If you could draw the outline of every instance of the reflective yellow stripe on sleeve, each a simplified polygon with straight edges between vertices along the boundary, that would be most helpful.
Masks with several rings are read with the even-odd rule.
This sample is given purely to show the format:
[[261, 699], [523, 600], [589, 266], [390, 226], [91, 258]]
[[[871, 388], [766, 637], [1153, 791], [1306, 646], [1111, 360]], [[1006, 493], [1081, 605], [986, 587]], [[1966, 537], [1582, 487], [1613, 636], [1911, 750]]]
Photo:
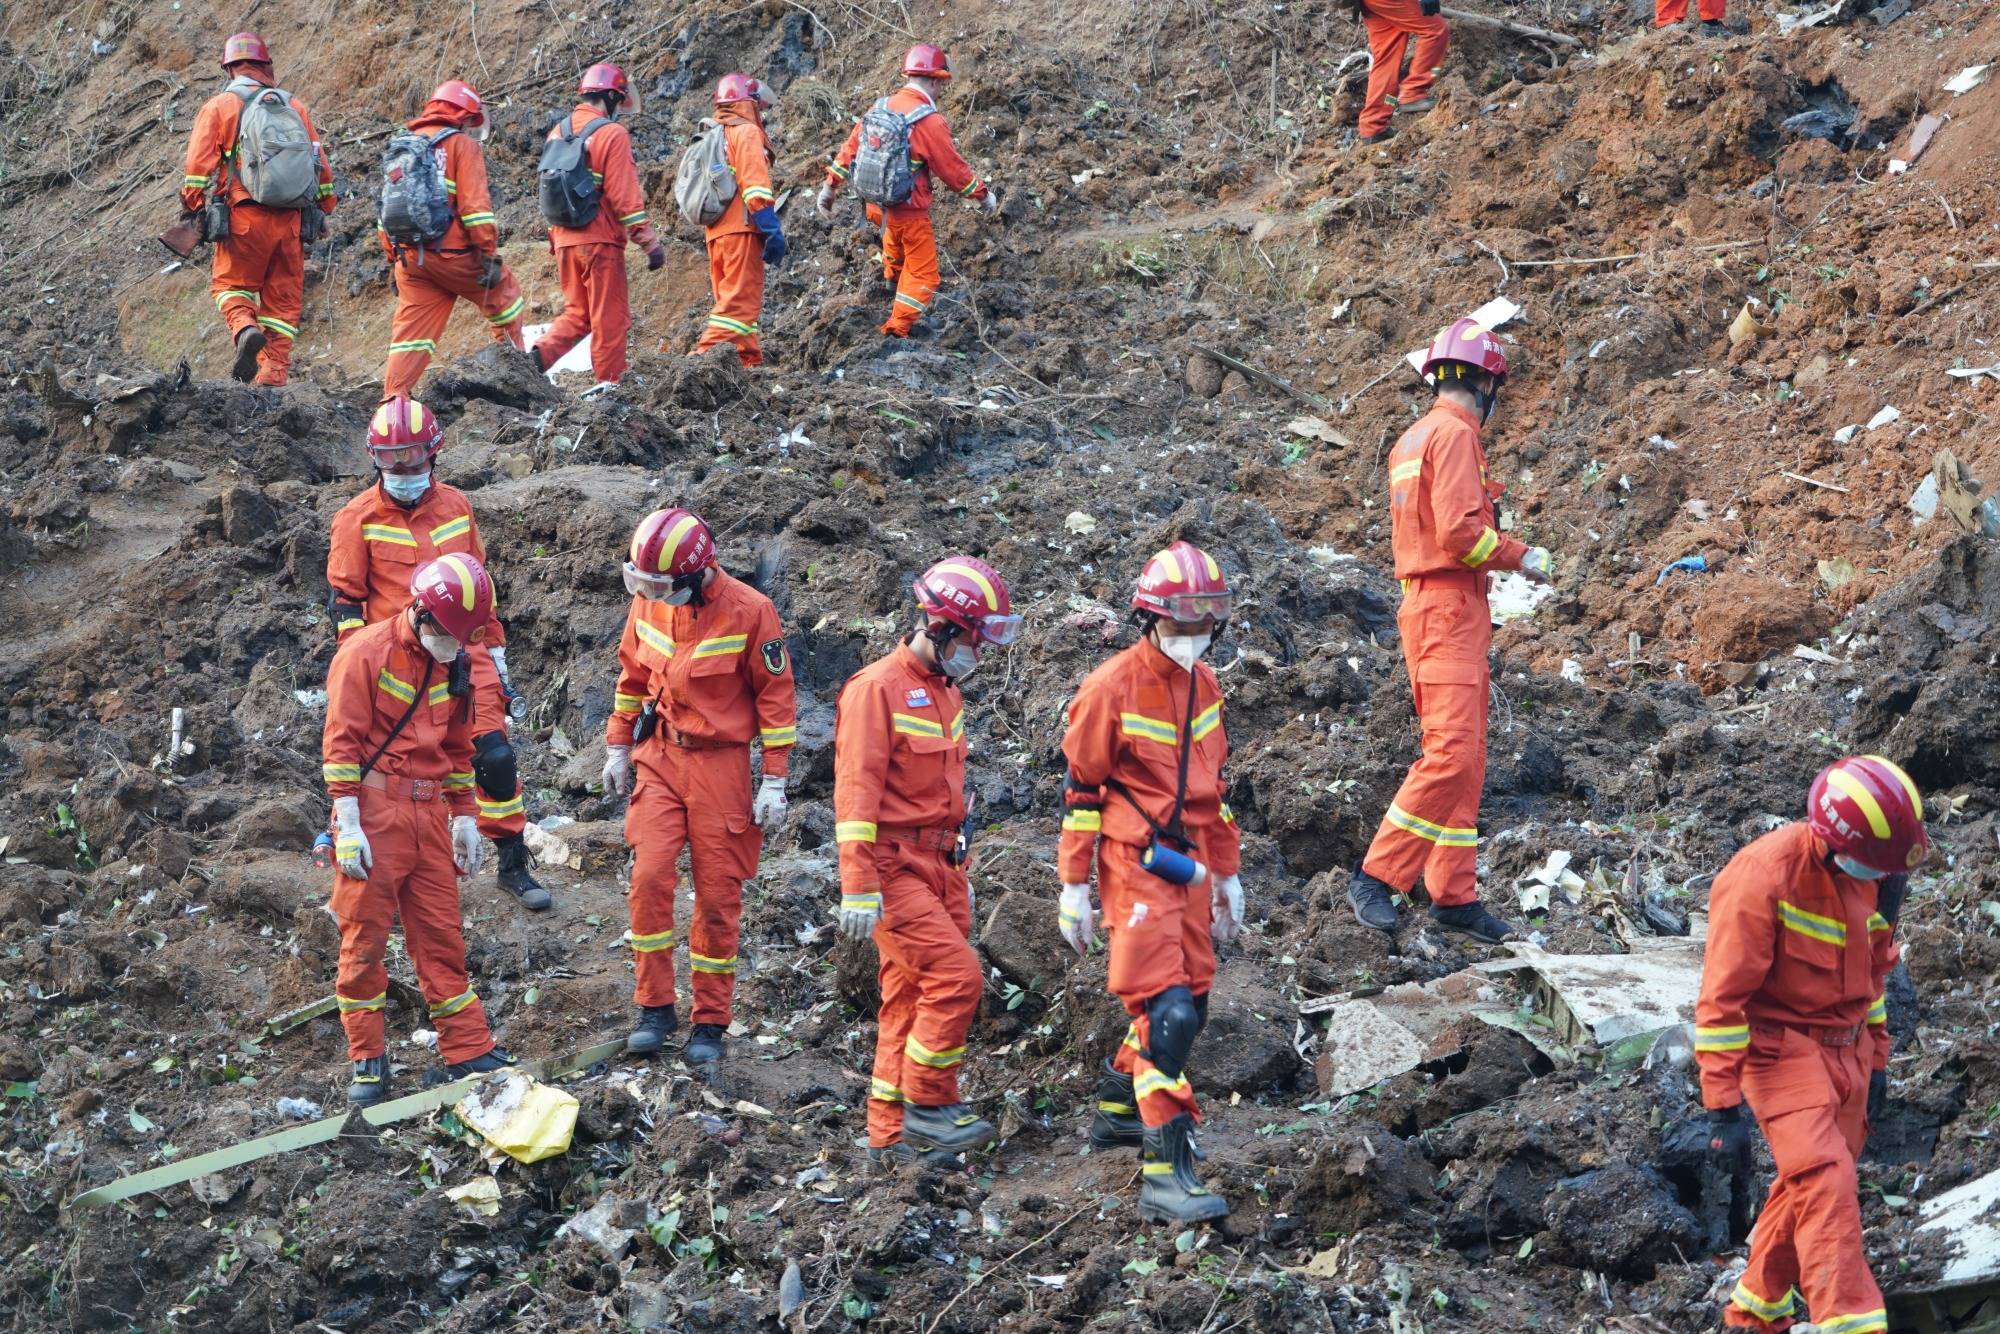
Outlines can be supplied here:
[[1498, 547], [1500, 539], [1498, 533], [1490, 527], [1482, 528], [1481, 534], [1473, 546], [1461, 559], [1462, 564], [1475, 569], [1486, 562]]

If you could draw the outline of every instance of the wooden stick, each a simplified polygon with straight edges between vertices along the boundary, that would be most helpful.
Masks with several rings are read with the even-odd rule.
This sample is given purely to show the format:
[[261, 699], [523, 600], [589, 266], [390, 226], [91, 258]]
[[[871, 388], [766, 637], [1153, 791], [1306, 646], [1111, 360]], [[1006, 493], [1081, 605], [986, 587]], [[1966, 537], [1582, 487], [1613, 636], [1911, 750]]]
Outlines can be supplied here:
[[1329, 407], [1326, 401], [1317, 396], [1297, 388], [1288, 381], [1232, 356], [1203, 345], [1190, 343], [1190, 347], [1211, 357], [1223, 365], [1240, 373], [1248, 378], [1280, 391], [1310, 406], [1323, 410]]
[[1780, 475], [1785, 477], [1814, 487], [1849, 495], [1849, 488], [1817, 480], [1813, 478], [1792, 472], [1781, 470]]
[[1579, 47], [1583, 44], [1578, 38], [1493, 16], [1446, 6], [1441, 11], [1446, 17], [1465, 22], [1498, 28], [1517, 35], [1550, 42], [1569, 47]]
[[[1624, 262], [1645, 257], [1645, 252], [1633, 252], [1627, 254], [1591, 257], [1538, 260], [1514, 259], [1510, 261], [1514, 267], [1584, 266], [1606, 263]], [[1767, 244], [1764, 240], [1746, 240], [1681, 248], [1697, 253], [1711, 253]]]

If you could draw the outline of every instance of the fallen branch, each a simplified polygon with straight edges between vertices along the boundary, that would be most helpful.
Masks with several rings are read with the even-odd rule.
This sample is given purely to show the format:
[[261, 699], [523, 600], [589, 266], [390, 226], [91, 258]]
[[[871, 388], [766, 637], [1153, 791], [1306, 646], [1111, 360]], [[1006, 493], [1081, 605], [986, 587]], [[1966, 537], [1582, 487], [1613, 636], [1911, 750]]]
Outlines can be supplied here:
[[1842, 486], [1825, 482], [1803, 475], [1788, 471], [1781, 470], [1780, 475], [1793, 480], [1818, 488], [1849, 495], [1849, 488]]
[[[1599, 264], [1624, 262], [1645, 257], [1645, 252], [1633, 252], [1626, 254], [1590, 257], [1537, 260], [1514, 259], [1510, 262], [1516, 267], [1586, 266]], [[1767, 244], [1762, 240], [1744, 240], [1683, 248], [1696, 253], [1711, 253]]]
[[1485, 14], [1463, 10], [1447, 6], [1442, 8], [1443, 15], [1454, 20], [1493, 27], [1521, 36], [1547, 41], [1569, 47], [1580, 47], [1583, 43], [1576, 37]]
[[1323, 410], [1330, 406], [1324, 399], [1296, 387], [1286, 380], [1239, 359], [1217, 350], [1197, 343], [1189, 343], [1191, 348], [1212, 358], [1221, 364], [1242, 374], [1247, 378], [1282, 392], [1310, 406]]

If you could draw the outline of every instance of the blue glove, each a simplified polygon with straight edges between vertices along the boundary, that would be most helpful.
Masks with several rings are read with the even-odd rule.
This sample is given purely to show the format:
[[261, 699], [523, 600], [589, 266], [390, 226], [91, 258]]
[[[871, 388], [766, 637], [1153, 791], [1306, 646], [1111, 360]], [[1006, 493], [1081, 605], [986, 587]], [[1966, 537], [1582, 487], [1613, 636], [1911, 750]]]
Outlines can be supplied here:
[[749, 214], [749, 220], [766, 238], [763, 250], [763, 259], [767, 265], [778, 266], [787, 252], [787, 244], [774, 206], [768, 205]]

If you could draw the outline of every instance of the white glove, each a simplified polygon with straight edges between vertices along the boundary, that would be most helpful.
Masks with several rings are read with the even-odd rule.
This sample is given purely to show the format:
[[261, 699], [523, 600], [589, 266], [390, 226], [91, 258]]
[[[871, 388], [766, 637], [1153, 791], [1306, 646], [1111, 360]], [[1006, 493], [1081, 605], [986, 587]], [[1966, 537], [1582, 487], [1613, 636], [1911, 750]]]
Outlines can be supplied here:
[[462, 877], [471, 877], [477, 873], [481, 860], [483, 845], [475, 817], [467, 815], [454, 815], [449, 822], [454, 864]]
[[1214, 886], [1212, 928], [1213, 941], [1217, 944], [1226, 944], [1235, 939], [1240, 932], [1244, 910], [1243, 895], [1238, 875], [1232, 874], [1216, 878]]
[[1000, 205], [996, 191], [989, 185], [983, 200], [985, 214], [991, 215], [998, 212]]
[[1059, 927], [1063, 936], [1080, 955], [1086, 955], [1093, 937], [1096, 917], [1089, 884], [1066, 884], [1062, 888], [1059, 907]]
[[631, 746], [611, 746], [607, 748], [607, 759], [600, 779], [607, 795], [629, 796], [632, 788], [632, 767], [630, 759]]
[[881, 915], [881, 896], [878, 888], [867, 893], [855, 895], [843, 892], [837, 917], [837, 927], [841, 935], [851, 940], [864, 940], [871, 937]]
[[1521, 569], [1524, 575], [1532, 581], [1545, 584], [1552, 583], [1554, 570], [1552, 554], [1546, 549], [1541, 547], [1533, 547], [1528, 550], [1522, 558]]
[[782, 820], [788, 808], [788, 803], [785, 791], [785, 777], [765, 775], [753, 800], [752, 822], [761, 828]]
[[830, 181], [822, 184], [815, 200], [815, 209], [822, 218], [831, 219], [834, 215], [834, 204], [836, 197], [836, 190]]
[[346, 796], [334, 799], [333, 806], [337, 827], [335, 851], [340, 870], [351, 878], [365, 880], [372, 868], [372, 850], [361, 825], [357, 797]]

